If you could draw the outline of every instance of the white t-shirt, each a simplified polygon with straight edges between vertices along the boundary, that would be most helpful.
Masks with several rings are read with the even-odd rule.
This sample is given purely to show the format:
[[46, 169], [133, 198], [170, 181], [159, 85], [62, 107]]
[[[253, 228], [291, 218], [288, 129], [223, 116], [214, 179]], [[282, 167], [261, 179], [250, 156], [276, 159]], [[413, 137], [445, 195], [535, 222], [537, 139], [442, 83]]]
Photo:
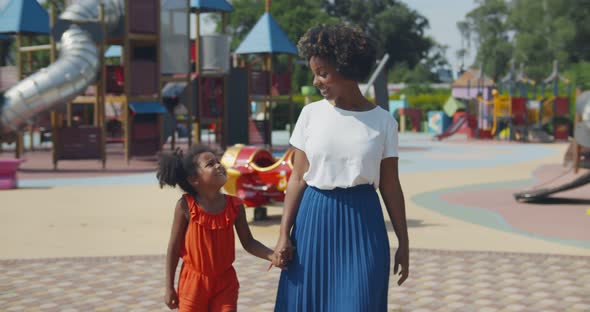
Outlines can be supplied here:
[[303, 109], [294, 128], [290, 141], [291, 145], [305, 152], [309, 162], [309, 170], [302, 176], [308, 185], [323, 189], [346, 188], [362, 184], [371, 184], [378, 189], [380, 174], [380, 164], [382, 159], [390, 157], [398, 157], [398, 124], [391, 114], [378, 106], [368, 111], [361, 112], [344, 110], [332, 105], [326, 100], [321, 100], [307, 105]]

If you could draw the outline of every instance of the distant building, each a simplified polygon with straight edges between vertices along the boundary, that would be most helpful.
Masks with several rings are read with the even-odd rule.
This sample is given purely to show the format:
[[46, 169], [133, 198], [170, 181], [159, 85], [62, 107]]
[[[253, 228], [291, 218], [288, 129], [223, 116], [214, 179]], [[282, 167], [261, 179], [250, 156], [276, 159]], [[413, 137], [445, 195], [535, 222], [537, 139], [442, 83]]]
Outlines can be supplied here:
[[438, 80], [442, 83], [452, 83], [453, 81], [453, 73], [451, 69], [444, 69], [440, 68], [442, 69], [438, 69], [436, 73]]
[[476, 98], [479, 94], [486, 100], [492, 99], [492, 90], [496, 88], [495, 82], [484, 74], [480, 73], [480, 71], [476, 69], [468, 69], [451, 84], [453, 98], [460, 99], [467, 99], [465, 100]]

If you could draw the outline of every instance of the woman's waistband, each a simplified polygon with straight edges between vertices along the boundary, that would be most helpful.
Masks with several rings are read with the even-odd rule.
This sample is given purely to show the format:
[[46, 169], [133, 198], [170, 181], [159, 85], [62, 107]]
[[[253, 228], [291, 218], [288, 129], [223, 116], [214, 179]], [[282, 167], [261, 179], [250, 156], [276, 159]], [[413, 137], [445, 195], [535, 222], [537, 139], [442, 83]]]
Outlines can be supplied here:
[[319, 192], [326, 193], [328, 192], [333, 193], [345, 193], [358, 192], [371, 191], [375, 191], [374, 185], [370, 184], [359, 184], [361, 185], [357, 185], [349, 187], [337, 187], [330, 189], [323, 189], [313, 186], [307, 186], [314, 190]]

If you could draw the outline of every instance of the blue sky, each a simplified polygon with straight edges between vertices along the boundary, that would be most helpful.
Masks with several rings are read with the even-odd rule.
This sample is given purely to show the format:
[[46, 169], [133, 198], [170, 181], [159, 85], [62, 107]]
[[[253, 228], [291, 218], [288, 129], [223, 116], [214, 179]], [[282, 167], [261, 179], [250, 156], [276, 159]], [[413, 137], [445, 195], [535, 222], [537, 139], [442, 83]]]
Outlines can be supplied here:
[[[438, 42], [449, 46], [447, 53], [447, 58], [455, 70], [460, 65], [460, 61], [455, 57], [455, 53], [461, 46], [461, 38], [456, 26], [457, 22], [463, 19], [468, 12], [476, 7], [475, 0], [402, 0], [412, 8], [418, 11], [428, 19], [430, 23], [430, 29], [426, 32]], [[213, 29], [207, 18], [201, 18], [202, 30], [201, 34], [211, 33]], [[466, 66], [471, 65], [475, 55], [475, 51], [471, 51], [470, 55], [466, 59]]]
[[[460, 60], [455, 57], [455, 52], [461, 48], [461, 38], [456, 25], [457, 22], [464, 19], [465, 15], [476, 7], [475, 0], [404, 0], [410, 7], [416, 10], [426, 17], [430, 23], [430, 29], [426, 32], [440, 43], [450, 46], [447, 52], [448, 59], [455, 70], [460, 64]], [[465, 60], [466, 66], [471, 65], [475, 56], [475, 51], [471, 51], [470, 55]]]

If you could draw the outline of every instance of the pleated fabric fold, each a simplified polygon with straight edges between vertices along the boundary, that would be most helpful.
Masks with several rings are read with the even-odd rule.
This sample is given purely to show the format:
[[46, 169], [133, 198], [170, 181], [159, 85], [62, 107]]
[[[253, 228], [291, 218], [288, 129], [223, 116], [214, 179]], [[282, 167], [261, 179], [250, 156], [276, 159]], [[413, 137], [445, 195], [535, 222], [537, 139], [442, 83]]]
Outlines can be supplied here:
[[339, 188], [332, 190], [322, 190], [312, 187], [307, 187], [302, 198], [292, 233], [292, 242], [296, 249], [294, 259], [288, 264], [288, 270], [282, 271], [276, 300], [275, 311], [284, 312], [298, 311], [315, 312], [347, 311], [354, 312], [366, 311], [375, 312], [387, 310], [387, 301], [390, 265], [389, 244], [382, 211], [378, 196], [372, 185], [362, 185], [349, 188]]

